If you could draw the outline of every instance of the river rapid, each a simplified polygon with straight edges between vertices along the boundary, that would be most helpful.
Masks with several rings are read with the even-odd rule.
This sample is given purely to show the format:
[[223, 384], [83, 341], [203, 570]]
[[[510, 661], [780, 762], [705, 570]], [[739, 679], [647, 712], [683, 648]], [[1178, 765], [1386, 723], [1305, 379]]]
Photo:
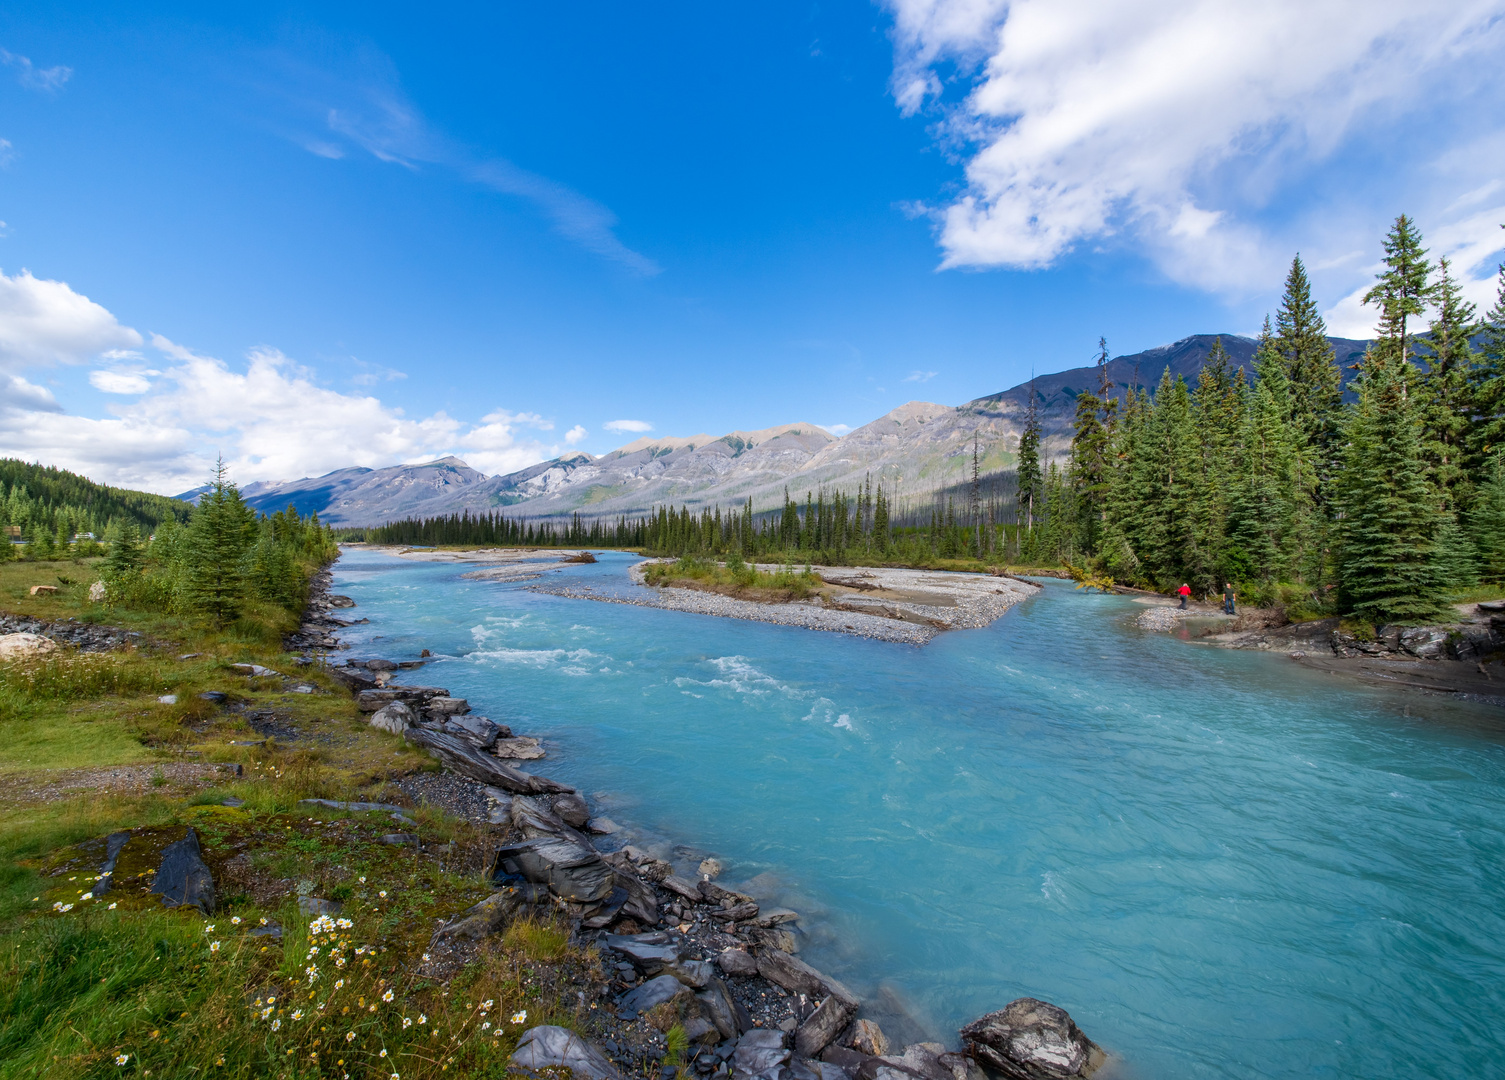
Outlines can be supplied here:
[[[443, 659], [404, 681], [443, 685], [490, 718], [544, 739], [550, 757], [527, 767], [575, 786], [641, 842], [713, 852], [727, 865], [726, 877], [805, 914], [804, 959], [849, 983], [898, 1042], [932, 1036], [953, 1045], [957, 1026], [1016, 997], [1035, 996], [1065, 1007], [1088, 1035], [1118, 1057], [1113, 1074], [1133, 1078], [1505, 1077], [1505, 711], [1381, 689], [1299, 667], [1284, 657], [1200, 647], [1132, 627], [1140, 606], [1120, 597], [1082, 594], [1057, 581], [986, 629], [948, 632], [922, 648], [773, 625], [537, 594], [522, 584], [465, 580], [465, 565], [414, 562], [351, 548], [334, 567], [334, 590], [354, 597], [370, 623], [341, 632], [353, 655], [409, 659], [426, 647]], [[549, 581], [629, 591], [626, 554], [547, 576]]]

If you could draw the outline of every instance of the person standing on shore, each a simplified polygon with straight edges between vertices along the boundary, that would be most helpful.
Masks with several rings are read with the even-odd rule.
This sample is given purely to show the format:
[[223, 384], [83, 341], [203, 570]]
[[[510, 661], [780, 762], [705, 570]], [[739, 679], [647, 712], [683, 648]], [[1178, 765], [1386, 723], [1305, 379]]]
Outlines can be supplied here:
[[1186, 609], [1191, 592], [1189, 584], [1183, 583], [1178, 590], [1180, 598], [1180, 609]]
[[1231, 583], [1225, 583], [1223, 594], [1225, 615], [1235, 615], [1236, 599], [1236, 594]]

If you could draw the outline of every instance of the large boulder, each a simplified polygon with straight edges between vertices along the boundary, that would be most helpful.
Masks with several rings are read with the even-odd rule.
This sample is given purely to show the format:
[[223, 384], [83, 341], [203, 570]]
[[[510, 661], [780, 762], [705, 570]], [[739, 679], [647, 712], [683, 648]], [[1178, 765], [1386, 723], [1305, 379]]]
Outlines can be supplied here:
[[508, 1062], [512, 1068], [533, 1073], [552, 1068], [568, 1068], [577, 1080], [621, 1080], [621, 1075], [607, 1057], [591, 1043], [576, 1033], [558, 1026], [546, 1025], [532, 1028], [524, 1032]]
[[563, 838], [538, 838], [497, 848], [492, 870], [493, 880], [515, 874], [530, 882], [547, 885], [552, 892], [568, 901], [595, 902], [608, 898], [615, 887], [613, 870], [594, 849]]
[[961, 1029], [960, 1034], [966, 1053], [982, 1065], [1013, 1080], [1066, 1080], [1070, 1078], [1091, 1076], [1106, 1058], [1103, 1050], [1085, 1036], [1066, 1012], [1054, 1005], [1031, 998], [1021, 998], [1010, 1003], [1003, 1009], [983, 1016]]
[[723, 972], [729, 975], [746, 977], [755, 976], [758, 972], [757, 961], [753, 955], [741, 948], [728, 948], [718, 954], [716, 962]]
[[657, 975], [666, 967], [678, 963], [681, 957], [680, 951], [670, 943], [667, 934], [654, 932], [645, 934], [631, 935], [606, 934], [602, 939], [603, 945], [627, 958], [637, 970], [647, 975]]
[[416, 722], [417, 718], [410, 707], [405, 702], [393, 701], [370, 715], [369, 725], [396, 735], [401, 735]]
[[503, 728], [484, 717], [467, 715], [453, 715], [445, 720], [442, 730], [467, 741], [481, 750], [489, 750], [495, 745]]
[[515, 794], [545, 794], [566, 792], [572, 790], [565, 785], [506, 766], [498, 759], [476, 749], [467, 742], [455, 736], [414, 726], [404, 731], [404, 738], [409, 742], [423, 747], [452, 771], [458, 774]]
[[585, 837], [556, 816], [545, 799], [538, 797], [518, 796], [513, 799], [510, 812], [512, 824], [528, 839], [544, 837], [565, 837], [576, 843], [587, 846], [589, 842]]
[[50, 653], [57, 648], [56, 642], [42, 635], [22, 632], [0, 635], [0, 660], [19, 659]]
[[426, 699], [424, 703], [425, 711], [432, 715], [439, 716], [456, 716], [465, 714], [470, 711], [467, 699], [453, 697], [446, 695], [435, 695]]
[[194, 906], [207, 916], [214, 912], [216, 903], [215, 887], [212, 873], [203, 860], [196, 831], [190, 828], [184, 838], [165, 847], [162, 852], [162, 859], [154, 879], [151, 892], [162, 896], [162, 903], [167, 906]]
[[496, 757], [511, 760], [536, 760], [545, 758], [546, 754], [538, 738], [501, 736], [489, 749]]
[[550, 801], [553, 813], [569, 825], [577, 829], [584, 828], [590, 817], [586, 801], [577, 793], [572, 792], [554, 796]]

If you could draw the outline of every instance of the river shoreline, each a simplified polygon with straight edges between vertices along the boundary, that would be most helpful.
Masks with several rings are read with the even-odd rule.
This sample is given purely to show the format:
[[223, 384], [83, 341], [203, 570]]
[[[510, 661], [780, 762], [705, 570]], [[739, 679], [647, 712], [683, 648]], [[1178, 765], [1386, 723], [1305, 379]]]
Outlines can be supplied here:
[[[652, 1044], [641, 1016], [678, 999], [685, 986], [696, 992], [700, 1018], [687, 1021], [693, 1039], [722, 1044], [697, 1067], [703, 1076], [722, 1076], [748, 1039], [761, 1042], [771, 1070], [746, 1060], [732, 1067], [775, 1080], [873, 1080], [887, 1070], [906, 1080], [981, 1080], [973, 1059], [921, 1038], [902, 1050], [891, 1046], [851, 991], [797, 959], [804, 930], [797, 912], [763, 906], [753, 895], [716, 883], [722, 868], [713, 855], [679, 846], [625, 843], [629, 836], [572, 790], [503, 763], [501, 771], [483, 760], [473, 734], [490, 724], [438, 687], [410, 687], [395, 679], [418, 662], [381, 659], [330, 664], [328, 670], [356, 693], [361, 706], [380, 727], [389, 701], [408, 700], [426, 721], [401, 728], [405, 739], [428, 749], [446, 768], [436, 779], [395, 782], [412, 797], [500, 828], [497, 873], [519, 874], [531, 881], [546, 881], [571, 917], [578, 936], [620, 956], [618, 1013], [606, 1049]], [[527, 861], [552, 844], [594, 852], [616, 884], [609, 895], [561, 896], [555, 868], [542, 874]], [[326, 643], [338, 634], [328, 612], [354, 603], [331, 594], [332, 573], [317, 581], [301, 639]], [[1009, 602], [954, 603], [955, 620], [991, 620], [1038, 587], [994, 580], [991, 595]], [[1085, 1061], [1101, 1062], [1102, 1053], [1083, 1036], [1065, 1031], [1070, 1019], [1058, 1010], [1028, 1020], [1079, 1042]], [[446, 929], [441, 927], [430, 950], [434, 975], [459, 969], [465, 954], [446, 952]], [[842, 616], [910, 628], [899, 620], [846, 612]], [[451, 928], [475, 917], [466, 911], [445, 924]], [[906, 1031], [920, 1026], [910, 1017], [895, 1017]], [[936, 627], [914, 627], [932, 637]], [[482, 558], [427, 561], [481, 562]]]

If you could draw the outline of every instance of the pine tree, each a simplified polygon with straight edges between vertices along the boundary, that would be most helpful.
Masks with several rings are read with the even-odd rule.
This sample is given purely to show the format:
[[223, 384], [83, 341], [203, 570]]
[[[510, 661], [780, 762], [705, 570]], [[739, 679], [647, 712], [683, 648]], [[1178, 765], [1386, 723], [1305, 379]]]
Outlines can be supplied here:
[[1469, 529], [1478, 558], [1478, 566], [1484, 578], [1495, 583], [1505, 583], [1505, 446], [1492, 453], [1484, 469], [1469, 519]]
[[1041, 499], [1043, 479], [1039, 457], [1041, 428], [1038, 416], [1035, 382], [1032, 375], [1029, 392], [1029, 398], [1024, 427], [1019, 440], [1017, 475], [1017, 494], [1020, 517], [1027, 531], [1032, 531], [1038, 503]]
[[1378, 328], [1379, 348], [1389, 358], [1408, 363], [1412, 354], [1411, 321], [1420, 317], [1433, 296], [1433, 287], [1428, 283], [1429, 269], [1421, 236], [1407, 216], [1402, 214], [1396, 220], [1384, 243], [1386, 270], [1377, 276], [1378, 283], [1365, 294], [1363, 303], [1379, 305], [1381, 316]]
[[1422, 382], [1423, 403], [1424, 450], [1444, 507], [1454, 510], [1468, 502], [1467, 479], [1464, 442], [1473, 408], [1471, 393], [1473, 371], [1477, 358], [1469, 339], [1480, 329], [1475, 319], [1475, 306], [1463, 299], [1457, 280], [1450, 274], [1450, 261], [1443, 257], [1438, 263], [1438, 279], [1434, 286], [1436, 315], [1430, 324], [1428, 370]]
[[201, 497], [188, 526], [184, 553], [187, 573], [186, 593], [192, 607], [223, 622], [234, 618], [239, 612], [245, 589], [245, 577], [242, 560], [254, 537], [255, 515], [243, 500], [237, 488], [228, 478], [228, 470], [222, 459], [217, 463], [210, 490]]
[[1421, 426], [1414, 394], [1408, 394], [1405, 364], [1394, 350], [1374, 349], [1367, 355], [1359, 378], [1358, 401], [1349, 421], [1341, 482], [1342, 504], [1341, 602], [1346, 610], [1375, 624], [1424, 622], [1444, 615], [1435, 536], [1440, 522], [1422, 451]]
[[1478, 468], [1499, 448], [1505, 447], [1505, 263], [1498, 270], [1496, 303], [1485, 316], [1480, 360], [1472, 372], [1471, 396], [1475, 416], [1468, 440], [1472, 466]]

